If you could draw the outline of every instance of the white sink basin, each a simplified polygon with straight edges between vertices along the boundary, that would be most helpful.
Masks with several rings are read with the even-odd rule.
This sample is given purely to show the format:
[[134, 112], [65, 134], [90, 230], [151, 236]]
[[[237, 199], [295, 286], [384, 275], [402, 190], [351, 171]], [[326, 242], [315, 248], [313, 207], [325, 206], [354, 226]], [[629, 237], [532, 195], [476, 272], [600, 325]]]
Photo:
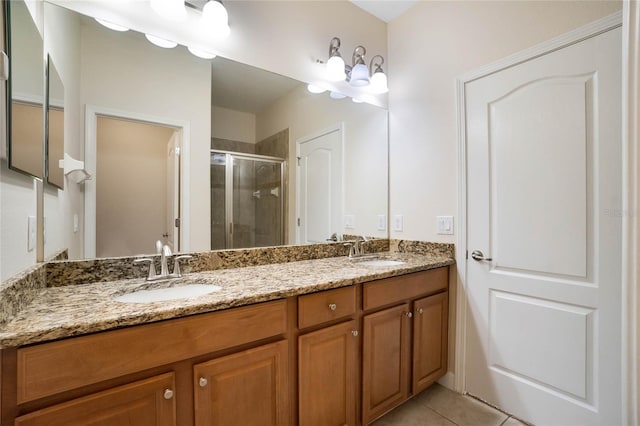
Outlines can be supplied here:
[[222, 287], [216, 285], [202, 284], [192, 284], [181, 286], [148, 290], [141, 290], [123, 295], [114, 299], [117, 301], [127, 303], [146, 303], [172, 300], [196, 297], [220, 291]]
[[386, 259], [372, 259], [374, 260], [369, 260], [357, 262], [360, 264], [368, 266], [395, 266], [405, 264], [406, 262], [399, 261]]

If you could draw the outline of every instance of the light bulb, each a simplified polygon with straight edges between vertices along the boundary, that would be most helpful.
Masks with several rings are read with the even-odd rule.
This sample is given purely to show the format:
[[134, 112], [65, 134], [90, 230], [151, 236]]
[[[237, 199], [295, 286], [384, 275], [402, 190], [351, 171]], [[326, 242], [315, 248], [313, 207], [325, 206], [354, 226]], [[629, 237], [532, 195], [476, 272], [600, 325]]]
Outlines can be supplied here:
[[189, 46], [187, 48], [189, 52], [198, 57], [205, 59], [212, 59], [216, 57], [216, 54], [211, 53], [207, 51], [195, 48]]
[[186, 19], [187, 15], [185, 5], [183, 0], [150, 0], [150, 5], [153, 10], [159, 15], [165, 19], [175, 21], [180, 21]]
[[106, 27], [110, 29], [115, 31], [124, 32], [129, 30], [129, 28], [109, 22], [98, 18], [94, 18], [97, 22]]
[[351, 72], [351, 77], [350, 82], [351, 86], [360, 87], [369, 85], [369, 72], [367, 66], [364, 64], [359, 63], [354, 66]]
[[327, 78], [331, 81], [341, 81], [346, 78], [345, 69], [345, 64], [343, 59], [338, 55], [332, 57], [327, 61], [326, 68]]
[[159, 47], [164, 48], [173, 48], [177, 46], [176, 42], [171, 41], [155, 36], [149, 34], [145, 34], [145, 37], [153, 44]]
[[315, 94], [319, 94], [324, 92], [327, 90], [323, 88], [315, 85], [313, 84], [308, 84], [307, 89], [310, 92]]
[[225, 7], [217, 0], [212, 0], [205, 4], [202, 12], [201, 25], [206, 33], [215, 38], [220, 39], [226, 38], [230, 32], [230, 28], [228, 24], [228, 13]]
[[383, 72], [379, 71], [374, 73], [370, 80], [370, 84], [371, 84], [370, 88], [371, 92], [378, 94], [388, 93], [387, 77]]

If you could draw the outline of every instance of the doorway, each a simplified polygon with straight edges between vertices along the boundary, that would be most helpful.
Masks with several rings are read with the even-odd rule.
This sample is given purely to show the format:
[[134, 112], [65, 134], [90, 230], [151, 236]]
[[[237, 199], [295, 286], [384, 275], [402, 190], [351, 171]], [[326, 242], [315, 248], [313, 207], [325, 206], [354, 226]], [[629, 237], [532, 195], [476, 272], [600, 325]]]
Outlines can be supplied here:
[[276, 246], [284, 244], [284, 208], [285, 190], [284, 185], [285, 161], [280, 158], [212, 150], [210, 162], [211, 188], [211, 250], [223, 249]]

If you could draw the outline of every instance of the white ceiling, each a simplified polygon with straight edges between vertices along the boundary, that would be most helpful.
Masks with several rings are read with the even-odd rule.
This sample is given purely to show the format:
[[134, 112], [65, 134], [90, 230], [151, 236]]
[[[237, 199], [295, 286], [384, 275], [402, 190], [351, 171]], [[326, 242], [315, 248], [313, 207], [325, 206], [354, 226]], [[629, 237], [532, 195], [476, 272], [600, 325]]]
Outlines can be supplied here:
[[381, 20], [388, 23], [389, 22], [402, 14], [415, 4], [419, 0], [350, 0], [353, 4], [375, 16]]

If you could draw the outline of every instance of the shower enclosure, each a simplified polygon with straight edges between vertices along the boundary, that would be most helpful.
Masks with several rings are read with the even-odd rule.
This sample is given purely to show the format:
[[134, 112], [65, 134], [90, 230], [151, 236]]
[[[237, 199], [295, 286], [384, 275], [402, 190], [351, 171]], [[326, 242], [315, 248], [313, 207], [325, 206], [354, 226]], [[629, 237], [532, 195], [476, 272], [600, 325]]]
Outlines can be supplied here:
[[211, 187], [211, 249], [260, 247], [284, 244], [284, 160], [280, 158], [240, 153], [211, 150], [210, 161]]

